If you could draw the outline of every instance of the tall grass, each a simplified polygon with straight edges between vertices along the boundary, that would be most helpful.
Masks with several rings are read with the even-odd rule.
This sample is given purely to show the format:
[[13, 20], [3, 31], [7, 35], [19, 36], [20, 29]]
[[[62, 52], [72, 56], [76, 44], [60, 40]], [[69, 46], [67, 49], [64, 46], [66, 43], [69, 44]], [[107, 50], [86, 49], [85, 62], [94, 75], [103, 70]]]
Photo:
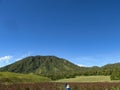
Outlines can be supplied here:
[[78, 76], [74, 78], [64, 79], [57, 80], [56, 82], [111, 82], [110, 77], [111, 76]]

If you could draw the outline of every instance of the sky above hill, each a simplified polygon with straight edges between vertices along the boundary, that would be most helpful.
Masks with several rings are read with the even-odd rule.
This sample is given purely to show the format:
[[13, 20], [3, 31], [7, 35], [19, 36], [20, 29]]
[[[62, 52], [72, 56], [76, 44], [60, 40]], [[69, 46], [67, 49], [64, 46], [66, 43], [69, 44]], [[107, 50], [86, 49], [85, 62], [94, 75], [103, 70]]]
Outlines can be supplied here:
[[34, 55], [52, 55], [67, 59], [74, 63], [79, 65], [92, 66], [101, 66], [110, 63], [120, 62], [120, 1], [118, 0], [0, 0], [0, 42], [1, 40], [0, 49], [0, 66], [3, 66], [12, 63], [21, 59], [27, 56]]

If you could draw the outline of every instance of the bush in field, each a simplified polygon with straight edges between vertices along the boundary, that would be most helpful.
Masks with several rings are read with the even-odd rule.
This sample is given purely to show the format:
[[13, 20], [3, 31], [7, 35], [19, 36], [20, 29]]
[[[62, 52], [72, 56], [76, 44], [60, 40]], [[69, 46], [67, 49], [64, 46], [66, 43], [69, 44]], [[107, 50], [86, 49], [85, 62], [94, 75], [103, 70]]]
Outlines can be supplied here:
[[110, 78], [112, 79], [110, 80], [120, 80], [120, 71], [116, 70], [114, 71], [113, 71]]

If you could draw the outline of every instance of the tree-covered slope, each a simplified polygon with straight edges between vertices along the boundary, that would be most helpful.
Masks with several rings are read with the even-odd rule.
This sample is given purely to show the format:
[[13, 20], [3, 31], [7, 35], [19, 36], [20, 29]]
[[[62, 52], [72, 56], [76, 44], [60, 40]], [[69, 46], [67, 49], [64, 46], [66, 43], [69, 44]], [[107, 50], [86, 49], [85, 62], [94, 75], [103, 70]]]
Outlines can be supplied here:
[[107, 64], [101, 67], [96, 66], [90, 67], [88, 67], [80, 74], [89, 76], [92, 75], [110, 75], [108, 76], [112, 75], [113, 72], [119, 72], [120, 70], [120, 63], [116, 63], [112, 64]]

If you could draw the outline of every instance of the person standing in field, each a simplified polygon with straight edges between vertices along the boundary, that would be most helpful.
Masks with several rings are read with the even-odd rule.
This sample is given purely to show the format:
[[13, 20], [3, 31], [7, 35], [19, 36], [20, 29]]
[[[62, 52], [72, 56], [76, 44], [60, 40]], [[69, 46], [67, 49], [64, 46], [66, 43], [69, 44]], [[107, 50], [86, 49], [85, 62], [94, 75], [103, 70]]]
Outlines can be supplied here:
[[69, 84], [65, 83], [66, 90], [71, 90]]

